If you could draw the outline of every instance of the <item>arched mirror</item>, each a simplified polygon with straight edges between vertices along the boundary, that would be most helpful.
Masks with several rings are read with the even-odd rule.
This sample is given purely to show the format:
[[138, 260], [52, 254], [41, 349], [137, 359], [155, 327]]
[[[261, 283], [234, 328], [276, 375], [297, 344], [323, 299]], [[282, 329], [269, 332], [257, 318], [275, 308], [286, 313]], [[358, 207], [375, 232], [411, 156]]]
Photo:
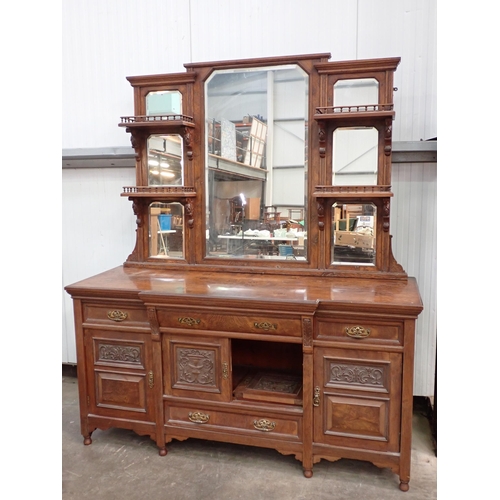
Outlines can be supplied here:
[[164, 203], [156, 202], [149, 205], [149, 221], [150, 233], [149, 237], [150, 247], [150, 257], [162, 259], [184, 259], [184, 209], [183, 205], [177, 202]]
[[205, 83], [206, 150], [207, 257], [282, 260], [286, 259], [303, 260], [307, 259], [307, 198], [308, 76], [297, 64], [262, 68], [219, 70], [214, 71]]
[[332, 253], [331, 260], [333, 264], [375, 265], [376, 249], [376, 207], [373, 203], [357, 204], [347, 204], [335, 203], [332, 207], [332, 226], [331, 230], [332, 238]]

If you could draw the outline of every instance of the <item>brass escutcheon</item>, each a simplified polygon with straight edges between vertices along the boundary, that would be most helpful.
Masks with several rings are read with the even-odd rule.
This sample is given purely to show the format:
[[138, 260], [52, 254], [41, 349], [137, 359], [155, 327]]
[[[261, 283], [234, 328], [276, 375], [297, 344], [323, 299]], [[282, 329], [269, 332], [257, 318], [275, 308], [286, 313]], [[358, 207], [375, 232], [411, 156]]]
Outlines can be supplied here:
[[267, 331], [272, 330], [277, 330], [278, 325], [268, 322], [254, 322], [254, 327], [258, 329], [262, 329]]
[[179, 317], [178, 319], [179, 323], [189, 326], [194, 326], [198, 324], [200, 324], [201, 320], [200, 319], [196, 319], [189, 317]]
[[201, 412], [196, 411], [198, 412], [190, 412], [188, 415], [189, 420], [192, 422], [200, 424], [204, 424], [208, 422], [210, 417], [209, 415]]
[[111, 321], [119, 322], [123, 321], [127, 319], [128, 315], [127, 313], [119, 310], [111, 310], [113, 311], [108, 311], [107, 315], [108, 319], [113, 320]]
[[360, 326], [354, 326], [352, 327], [347, 327], [345, 328], [345, 332], [349, 337], [356, 338], [365, 338], [369, 336], [371, 332], [369, 329], [365, 329], [364, 327]]
[[313, 402], [313, 406], [318, 407], [320, 406], [320, 389], [317, 385], [314, 390]]
[[152, 389], [154, 386], [154, 376], [153, 371], [149, 371], [148, 375], [148, 379], [149, 387]]
[[261, 420], [256, 420], [253, 422], [254, 428], [260, 431], [265, 432], [270, 432], [274, 430], [276, 425], [276, 423], [266, 419], [259, 419]]
[[222, 377], [227, 380], [229, 376], [228, 364], [227, 362], [223, 362], [222, 365]]

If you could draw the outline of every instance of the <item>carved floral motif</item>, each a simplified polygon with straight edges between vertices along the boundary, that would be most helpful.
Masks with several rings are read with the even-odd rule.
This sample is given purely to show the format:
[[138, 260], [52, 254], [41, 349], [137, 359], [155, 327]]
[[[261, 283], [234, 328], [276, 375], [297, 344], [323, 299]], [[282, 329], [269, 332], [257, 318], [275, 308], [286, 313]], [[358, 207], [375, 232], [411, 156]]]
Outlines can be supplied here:
[[178, 363], [178, 381], [190, 384], [215, 385], [214, 360], [214, 352], [210, 350], [192, 349], [183, 348], [178, 350], [177, 365]]
[[131, 346], [110, 345], [106, 344], [101, 344], [98, 351], [99, 353], [99, 361], [108, 361], [123, 362], [137, 364], [141, 364], [141, 351], [139, 347]]
[[384, 387], [384, 369], [382, 368], [359, 365], [344, 364], [330, 363], [330, 377], [329, 382], [334, 383], [371, 386], [378, 387]]

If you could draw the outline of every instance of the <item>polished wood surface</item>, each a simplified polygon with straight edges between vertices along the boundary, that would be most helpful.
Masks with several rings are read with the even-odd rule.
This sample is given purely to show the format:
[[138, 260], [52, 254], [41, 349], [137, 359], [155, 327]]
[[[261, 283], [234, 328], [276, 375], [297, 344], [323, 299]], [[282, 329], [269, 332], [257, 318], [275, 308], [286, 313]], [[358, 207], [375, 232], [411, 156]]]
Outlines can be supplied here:
[[[193, 437], [275, 448], [283, 454], [293, 454], [302, 462], [305, 476], [312, 477], [313, 463], [321, 459], [336, 460], [343, 457], [369, 460], [381, 467], [389, 467], [400, 475], [402, 490], [409, 482], [414, 321], [423, 308], [415, 280], [394, 281], [261, 275], [242, 273], [209, 273], [201, 271], [157, 271], [120, 266], [67, 287], [74, 300], [83, 434], [85, 443], [89, 445], [95, 428], [124, 427], [149, 436], [157, 443], [161, 456], [167, 453], [166, 442]], [[243, 381], [261, 372], [281, 375], [282, 380], [297, 376], [302, 382], [299, 398], [262, 393], [262, 397], [246, 396]]]
[[[84, 444], [90, 446], [94, 429], [124, 428], [151, 437], [164, 457], [169, 441], [196, 438], [272, 448], [301, 462], [305, 477], [313, 476], [313, 465], [323, 459], [333, 461], [343, 458], [366, 460], [399, 474], [400, 490], [408, 491], [410, 478], [415, 322], [423, 307], [416, 280], [408, 276], [392, 255], [390, 225], [393, 74], [400, 58], [329, 63], [329, 54], [186, 64], [186, 73], [132, 77], [127, 78], [134, 88], [135, 117], [124, 117], [120, 126], [127, 127], [136, 155], [136, 186], [124, 188], [123, 196], [130, 198], [137, 223], [135, 247], [123, 265], [65, 287], [74, 304], [81, 428]], [[206, 256], [205, 200], [204, 101], [204, 83], [214, 69], [248, 68], [296, 63], [307, 73], [310, 87], [308, 127], [307, 220], [309, 251], [303, 260], [212, 258]], [[378, 186], [331, 186], [332, 131], [341, 124], [372, 126], [379, 132]], [[332, 207], [337, 203], [371, 203], [377, 210], [376, 230], [377, 250], [373, 265], [332, 264]], [[181, 134], [184, 145], [185, 174], [183, 186], [148, 186], [148, 134]], [[173, 202], [183, 205], [183, 258], [166, 261], [150, 255], [150, 203]], [[375, 78], [379, 86], [379, 107], [370, 112], [331, 110], [333, 86], [338, 79]], [[153, 90], [181, 92], [184, 114], [163, 122], [146, 116], [146, 95]]]
[[296, 275], [263, 275], [252, 273], [199, 272], [191, 270], [165, 271], [119, 266], [111, 270], [68, 286], [66, 290], [74, 296], [78, 296], [79, 292], [92, 292], [94, 296], [108, 296], [111, 290], [116, 297], [154, 300], [155, 296], [169, 295], [171, 300], [181, 303], [186, 295], [199, 296], [213, 304], [229, 301], [234, 304], [239, 302], [244, 308], [250, 298], [255, 306], [260, 301], [265, 309], [270, 302], [313, 304], [318, 301], [332, 309], [357, 311], [363, 305], [363, 310], [377, 312], [386, 309], [396, 312], [418, 315], [423, 308], [415, 278], [410, 278], [404, 281], [392, 280], [355, 279], [327, 277], [320, 278], [305, 276], [298, 279]]

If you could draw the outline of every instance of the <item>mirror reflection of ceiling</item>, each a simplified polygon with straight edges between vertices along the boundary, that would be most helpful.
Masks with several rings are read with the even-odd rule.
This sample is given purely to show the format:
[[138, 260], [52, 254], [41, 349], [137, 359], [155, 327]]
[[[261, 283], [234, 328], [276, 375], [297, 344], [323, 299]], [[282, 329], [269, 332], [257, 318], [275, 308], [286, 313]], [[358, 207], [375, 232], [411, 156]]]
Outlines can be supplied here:
[[147, 116], [154, 116], [170, 114], [182, 114], [182, 94], [178, 91], [155, 91], [147, 94], [146, 99], [146, 112]]
[[148, 185], [183, 185], [183, 159], [182, 155], [183, 143], [183, 139], [178, 135], [151, 135], [148, 139], [147, 143], [148, 149]]
[[332, 176], [332, 184], [337, 186], [356, 185], [377, 185], [378, 157], [378, 130], [372, 127], [345, 127], [336, 129], [333, 133]]
[[351, 106], [373, 104], [379, 104], [379, 86], [378, 81], [372, 78], [367, 78], [365, 79], [345, 79], [337, 81], [334, 86], [334, 106]]

